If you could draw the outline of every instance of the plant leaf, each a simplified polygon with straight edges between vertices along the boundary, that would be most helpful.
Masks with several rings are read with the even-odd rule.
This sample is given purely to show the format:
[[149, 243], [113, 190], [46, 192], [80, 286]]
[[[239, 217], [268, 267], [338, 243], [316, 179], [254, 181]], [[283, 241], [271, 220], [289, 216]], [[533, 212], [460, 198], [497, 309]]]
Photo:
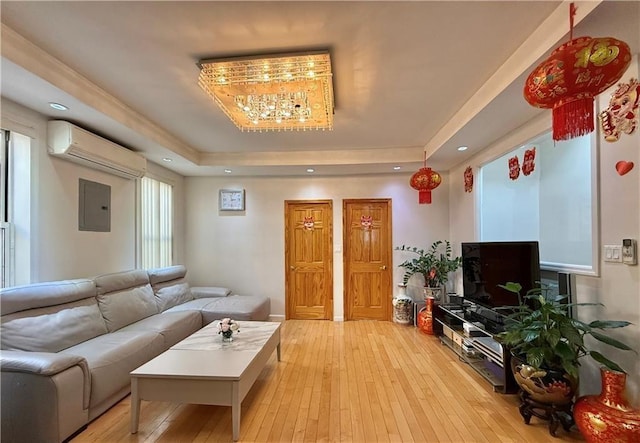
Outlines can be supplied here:
[[633, 324], [627, 321], [614, 321], [612, 320], [608, 321], [604, 321], [597, 320], [588, 324], [592, 328], [604, 329], [609, 328], [619, 328], [628, 326]]
[[602, 342], [619, 349], [626, 350], [630, 350], [635, 352], [635, 350], [627, 345], [617, 340], [605, 335], [599, 333], [595, 331], [592, 331], [591, 334], [594, 338]]
[[509, 282], [508, 282], [504, 285], [497, 285], [500, 287], [506, 290], [517, 294], [521, 291], [522, 287], [519, 283]]
[[526, 354], [526, 361], [532, 366], [538, 368], [543, 365], [544, 357], [544, 353], [543, 349], [539, 348], [534, 348], [529, 350]]
[[596, 351], [591, 351], [590, 354], [591, 357], [598, 362], [603, 365], [610, 369], [620, 372], [627, 373], [621, 367], [614, 362], [608, 359], [598, 352]]

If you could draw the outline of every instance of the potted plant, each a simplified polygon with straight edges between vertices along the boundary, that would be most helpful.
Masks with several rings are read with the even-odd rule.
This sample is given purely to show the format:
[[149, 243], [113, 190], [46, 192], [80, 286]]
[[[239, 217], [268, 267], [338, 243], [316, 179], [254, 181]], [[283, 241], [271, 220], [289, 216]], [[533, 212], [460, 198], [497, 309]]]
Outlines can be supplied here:
[[438, 240], [432, 244], [430, 248], [426, 250], [404, 245], [395, 248], [395, 250], [406, 251], [417, 255], [417, 257], [406, 260], [398, 266], [405, 268], [405, 273], [403, 277], [403, 285], [406, 286], [410, 278], [415, 274], [423, 275], [425, 288], [440, 289], [448, 280], [448, 274], [458, 269], [461, 265], [462, 261], [462, 257], [453, 257], [452, 249], [449, 241]]
[[617, 371], [624, 372], [620, 366], [597, 351], [589, 349], [584, 337], [590, 336], [601, 342], [622, 350], [633, 350], [629, 346], [602, 333], [602, 330], [627, 326], [632, 323], [626, 321], [600, 320], [585, 323], [571, 316], [570, 311], [571, 306], [596, 306], [600, 303], [584, 303], [568, 304], [563, 301], [565, 297], [561, 295], [553, 295], [544, 287], [531, 289], [523, 298], [520, 293], [522, 286], [518, 283], [509, 282], [501, 287], [518, 295], [519, 305], [514, 312], [506, 317], [504, 332], [497, 335], [496, 339], [508, 347], [513, 357], [511, 365], [516, 383], [535, 401], [547, 404], [567, 404], [571, 402], [577, 388], [580, 362], [580, 357], [589, 356], [605, 367]]

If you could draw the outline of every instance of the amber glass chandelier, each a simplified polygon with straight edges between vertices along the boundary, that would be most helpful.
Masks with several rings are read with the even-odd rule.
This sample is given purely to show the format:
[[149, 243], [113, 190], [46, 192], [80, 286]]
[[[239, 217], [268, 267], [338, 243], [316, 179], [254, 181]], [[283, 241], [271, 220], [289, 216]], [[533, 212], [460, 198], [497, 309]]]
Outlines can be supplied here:
[[333, 90], [330, 57], [327, 51], [301, 53], [201, 60], [198, 64], [200, 68], [199, 85], [221, 108], [239, 129], [246, 131], [324, 130], [333, 128]]

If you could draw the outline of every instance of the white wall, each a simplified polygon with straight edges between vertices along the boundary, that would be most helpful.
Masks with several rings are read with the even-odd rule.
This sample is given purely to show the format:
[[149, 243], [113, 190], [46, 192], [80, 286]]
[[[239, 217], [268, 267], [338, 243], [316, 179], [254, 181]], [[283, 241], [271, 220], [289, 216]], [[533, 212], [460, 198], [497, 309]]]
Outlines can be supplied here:
[[[429, 205], [418, 205], [418, 193], [408, 185], [410, 174], [403, 173], [395, 175], [336, 177], [259, 178], [251, 177], [191, 177], [186, 179], [186, 260], [189, 281], [194, 285], [214, 284], [229, 287], [239, 294], [263, 294], [271, 298], [271, 312], [274, 317], [285, 316], [284, 200], [333, 199], [334, 287], [334, 319], [343, 319], [342, 200], [358, 198], [392, 198], [393, 245], [409, 244], [413, 246], [426, 247], [436, 240], [448, 238], [448, 192], [445, 184], [432, 191], [433, 203]], [[218, 192], [221, 188], [246, 189], [246, 212], [218, 212]], [[402, 269], [396, 267], [404, 257], [394, 250], [394, 282], [399, 283], [402, 277]], [[418, 299], [420, 288], [410, 288]], [[449, 179], [443, 176], [444, 183]]]
[[[624, 134], [617, 143], [600, 143], [599, 181], [600, 197], [599, 213], [601, 246], [605, 244], [621, 244], [623, 238], [640, 239], [640, 136], [640, 129], [631, 136]], [[604, 304], [604, 308], [583, 307], [578, 310], [578, 319], [585, 321], [600, 319], [628, 320], [634, 325], [607, 333], [640, 350], [640, 266], [629, 266], [617, 263], [605, 263], [600, 259], [600, 275], [596, 277], [576, 276], [576, 302], [596, 302]], [[456, 243], [478, 240], [477, 219], [477, 187], [472, 194], [464, 192], [462, 177], [466, 166], [472, 166], [477, 175], [477, 168], [548, 130], [551, 123], [551, 112], [542, 111], [540, 116], [496, 142], [466, 163], [457, 166], [450, 171], [449, 189], [451, 215], [450, 219], [451, 237]], [[640, 360], [637, 354], [615, 350], [608, 346], [596, 343], [592, 346], [620, 364], [628, 372], [627, 384], [629, 400], [636, 404], [640, 403]], [[598, 366], [588, 358], [582, 358], [580, 394], [596, 393], [600, 391], [600, 379]], [[631, 172], [621, 178], [615, 171], [615, 163], [620, 160], [634, 161], [635, 167]], [[630, 77], [638, 78], [638, 59], [636, 55], [631, 67], [621, 80], [627, 82]], [[600, 106], [607, 107], [613, 88], [598, 96]], [[457, 288], [462, 288], [459, 278]]]
[[[136, 197], [136, 182], [95, 170], [50, 156], [46, 147], [46, 117], [3, 98], [2, 103], [2, 124], [4, 128], [31, 136], [31, 195], [30, 216], [31, 220], [30, 241], [31, 259], [30, 282], [37, 282], [84, 277], [136, 268], [136, 235], [135, 231], [136, 221], [135, 205]], [[111, 186], [111, 232], [91, 232], [78, 230], [78, 209], [79, 177]], [[177, 251], [176, 262], [183, 261], [183, 215], [182, 204], [184, 192], [183, 178], [150, 163], [150, 169], [159, 173], [165, 172], [175, 178], [177, 190], [177, 232], [176, 237]]]

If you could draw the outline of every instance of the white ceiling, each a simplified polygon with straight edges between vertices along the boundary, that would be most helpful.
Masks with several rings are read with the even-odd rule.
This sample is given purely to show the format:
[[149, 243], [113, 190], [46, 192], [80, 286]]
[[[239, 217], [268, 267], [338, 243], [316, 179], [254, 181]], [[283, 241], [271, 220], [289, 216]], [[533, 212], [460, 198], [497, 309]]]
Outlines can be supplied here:
[[[401, 165], [404, 171], [418, 169], [425, 151], [432, 167], [444, 171], [464, 161], [494, 141], [534, 117], [547, 111], [530, 107], [521, 96], [525, 77], [553, 48], [568, 37], [568, 2], [539, 1], [281, 2], [205, 1], [185, 2], [1, 1], [2, 39], [1, 95], [54, 119], [66, 119], [116, 141], [183, 175], [220, 175], [228, 167], [236, 175], [303, 175], [308, 165], [316, 168], [318, 174], [343, 175], [392, 172], [392, 166]], [[334, 130], [278, 133], [244, 133], [239, 131], [197, 85], [197, 61], [204, 58], [302, 50], [330, 49], [334, 74], [335, 103]], [[613, 36], [629, 43], [634, 54], [640, 47], [640, 7], [638, 2], [579, 2], [574, 35]], [[53, 100], [71, 107], [67, 112], [54, 111], [46, 105]], [[464, 154], [454, 149], [461, 144], [470, 147]], [[163, 164], [164, 156], [174, 160]]]

